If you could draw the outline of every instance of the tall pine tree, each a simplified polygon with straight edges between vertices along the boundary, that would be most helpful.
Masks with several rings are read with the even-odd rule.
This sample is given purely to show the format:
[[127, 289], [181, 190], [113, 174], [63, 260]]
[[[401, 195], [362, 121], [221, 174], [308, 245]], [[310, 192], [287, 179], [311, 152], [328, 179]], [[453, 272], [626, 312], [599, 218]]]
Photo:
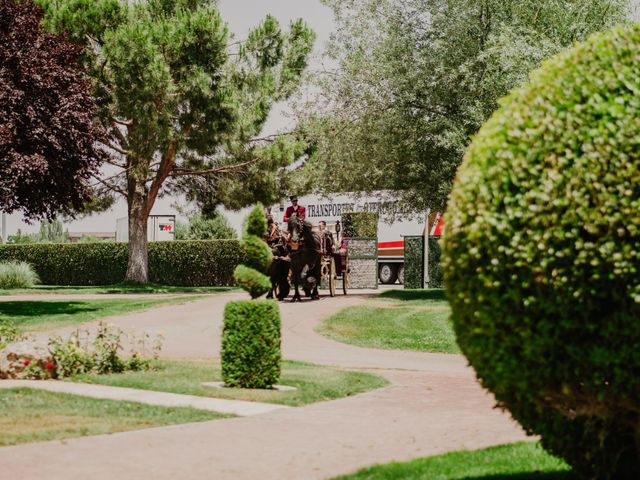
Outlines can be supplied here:
[[258, 170], [280, 168], [293, 159], [287, 138], [258, 138], [273, 104], [289, 97], [296, 89], [315, 37], [302, 20], [293, 21], [285, 33], [274, 17], [268, 16], [242, 41], [233, 42], [213, 0], [142, 0], [134, 3], [124, 0], [40, 0], [46, 11], [46, 24], [55, 31], [65, 31], [87, 47], [86, 62], [94, 82], [100, 122], [111, 134], [111, 157], [106, 161], [112, 168], [101, 180], [105, 191], [125, 196], [128, 204], [129, 230], [129, 260], [126, 280], [146, 283], [148, 275], [147, 221], [156, 199], [165, 192], [184, 192], [199, 201], [215, 195], [228, 178]]

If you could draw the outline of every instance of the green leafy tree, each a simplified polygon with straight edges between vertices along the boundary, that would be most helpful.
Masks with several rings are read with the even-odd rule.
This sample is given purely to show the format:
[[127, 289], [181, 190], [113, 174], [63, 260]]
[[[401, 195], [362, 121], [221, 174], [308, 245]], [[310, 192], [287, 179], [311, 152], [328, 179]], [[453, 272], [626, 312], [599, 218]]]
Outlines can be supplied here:
[[38, 243], [65, 243], [69, 242], [69, 232], [64, 230], [64, 226], [60, 220], [54, 220], [50, 222], [41, 222], [39, 234]]
[[26, 233], [23, 233], [21, 229], [18, 229], [16, 233], [8, 237], [7, 242], [9, 244], [25, 244], [38, 243], [39, 239], [39, 234], [37, 233], [30, 234]]
[[187, 224], [179, 222], [176, 228], [176, 240], [202, 240], [225, 239], [234, 239], [238, 237], [235, 230], [230, 224], [226, 217], [219, 214], [212, 218], [208, 218], [201, 214], [197, 214], [191, 218]]
[[98, 172], [102, 151], [103, 129], [93, 121], [97, 106], [92, 94], [92, 86], [80, 61], [83, 48], [71, 42], [63, 35], [56, 35], [46, 32], [41, 23], [43, 12], [30, 0], [0, 0], [0, 208], [7, 213], [20, 212], [28, 219], [51, 219], [60, 213], [70, 214], [92, 199], [93, 176]]
[[261, 169], [283, 168], [292, 158], [277, 154], [289, 140], [279, 137], [258, 137], [274, 103], [289, 98], [297, 87], [315, 37], [302, 20], [293, 21], [285, 33], [273, 16], [268, 16], [243, 41], [233, 42], [213, 0], [144, 0], [133, 2], [122, 0], [40, 0], [45, 9], [47, 25], [54, 30], [67, 32], [72, 38], [86, 46], [85, 60], [94, 82], [100, 120], [113, 137], [110, 147], [113, 154], [101, 182], [104, 194], [121, 194], [127, 198], [129, 223], [129, 256], [126, 280], [146, 283], [148, 275], [147, 220], [156, 199], [166, 193], [183, 193], [202, 204], [218, 200], [220, 189], [229, 178], [251, 176]]
[[419, 208], [443, 209], [456, 171], [471, 137], [498, 106], [498, 100], [527, 78], [529, 72], [543, 60], [595, 31], [601, 30], [624, 19], [628, 8], [628, 0], [577, 0], [568, 2], [553, 0], [322, 0], [336, 13], [337, 29], [327, 55], [338, 65], [336, 71], [320, 72], [311, 79], [321, 93], [311, 102], [298, 104], [301, 130], [313, 146], [310, 159], [299, 173], [299, 185], [327, 191], [389, 188], [403, 191], [405, 201]]
[[67, 231], [60, 220], [54, 220], [52, 221], [44, 221], [40, 222], [40, 227], [39, 232], [30, 234], [24, 233], [19, 228], [16, 233], [17, 234], [8, 237], [8, 244], [22, 244], [45, 243], [69, 243], [69, 235]]

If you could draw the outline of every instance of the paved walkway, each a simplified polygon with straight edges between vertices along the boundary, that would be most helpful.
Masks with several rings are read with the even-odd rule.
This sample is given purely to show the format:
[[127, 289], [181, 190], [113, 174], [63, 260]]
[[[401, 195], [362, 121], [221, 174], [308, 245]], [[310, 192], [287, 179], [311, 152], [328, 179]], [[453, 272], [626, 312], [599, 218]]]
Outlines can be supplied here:
[[[313, 329], [322, 319], [344, 307], [364, 302], [371, 294], [365, 293], [321, 299], [315, 303], [282, 304], [284, 357], [352, 368], [373, 369], [392, 383], [389, 387], [348, 398], [296, 408], [284, 409], [249, 417], [175, 426], [36, 444], [0, 448], [0, 477], [27, 479], [210, 479], [325, 479], [377, 463], [409, 459], [465, 448], [477, 448], [526, 439], [524, 433], [507, 415], [493, 408], [494, 398], [481, 389], [462, 356], [374, 350], [340, 344], [317, 335]], [[198, 301], [110, 319], [119, 326], [154, 332], [163, 331], [167, 338], [163, 355], [171, 357], [214, 357], [218, 355], [223, 306], [228, 300], [245, 297], [240, 291], [205, 297]]]

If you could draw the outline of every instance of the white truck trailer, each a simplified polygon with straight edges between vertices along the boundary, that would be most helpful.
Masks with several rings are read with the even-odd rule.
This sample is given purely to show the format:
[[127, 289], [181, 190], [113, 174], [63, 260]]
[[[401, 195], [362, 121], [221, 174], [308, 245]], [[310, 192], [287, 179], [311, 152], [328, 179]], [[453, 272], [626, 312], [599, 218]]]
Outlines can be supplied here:
[[[420, 236], [424, 234], [425, 226], [425, 212], [418, 212], [402, 209], [392, 192], [381, 191], [368, 194], [353, 192], [322, 195], [308, 195], [299, 197], [298, 204], [305, 207], [307, 219], [315, 225], [322, 220], [326, 221], [329, 228], [335, 233], [335, 226], [338, 221], [342, 224], [342, 212], [374, 211], [379, 213], [378, 238], [379, 245], [378, 254], [378, 272], [380, 284], [391, 284], [397, 281], [404, 283], [404, 236]], [[442, 216], [434, 213], [430, 218], [430, 235], [440, 235], [443, 227]], [[281, 223], [288, 203], [283, 203], [272, 207], [272, 212], [276, 221]]]

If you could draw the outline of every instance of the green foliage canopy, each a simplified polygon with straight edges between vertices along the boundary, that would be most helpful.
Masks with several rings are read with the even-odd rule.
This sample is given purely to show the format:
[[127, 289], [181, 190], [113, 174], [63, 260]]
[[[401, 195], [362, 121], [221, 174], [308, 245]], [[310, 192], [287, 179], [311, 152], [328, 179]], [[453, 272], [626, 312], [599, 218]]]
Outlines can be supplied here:
[[227, 239], [235, 239], [237, 236], [235, 229], [229, 223], [226, 217], [220, 214], [212, 218], [208, 218], [201, 214], [196, 214], [190, 218], [188, 224], [184, 224], [180, 222], [176, 225], [176, 240], [204, 240]]
[[300, 172], [299, 184], [327, 191], [374, 190], [384, 188], [404, 191], [404, 201], [419, 209], [443, 210], [456, 171], [471, 137], [498, 106], [498, 100], [527, 78], [528, 73], [542, 61], [593, 32], [601, 30], [624, 19], [628, 5], [627, 0], [577, 0], [568, 2], [553, 0], [323, 0], [336, 13], [337, 27], [328, 54], [337, 69], [318, 73], [311, 79], [321, 92], [309, 103], [299, 102], [300, 129], [313, 146], [311, 158]]
[[343, 235], [344, 235], [350, 238], [377, 238], [378, 232], [379, 214], [376, 212], [347, 212], [342, 215], [343, 223]]

